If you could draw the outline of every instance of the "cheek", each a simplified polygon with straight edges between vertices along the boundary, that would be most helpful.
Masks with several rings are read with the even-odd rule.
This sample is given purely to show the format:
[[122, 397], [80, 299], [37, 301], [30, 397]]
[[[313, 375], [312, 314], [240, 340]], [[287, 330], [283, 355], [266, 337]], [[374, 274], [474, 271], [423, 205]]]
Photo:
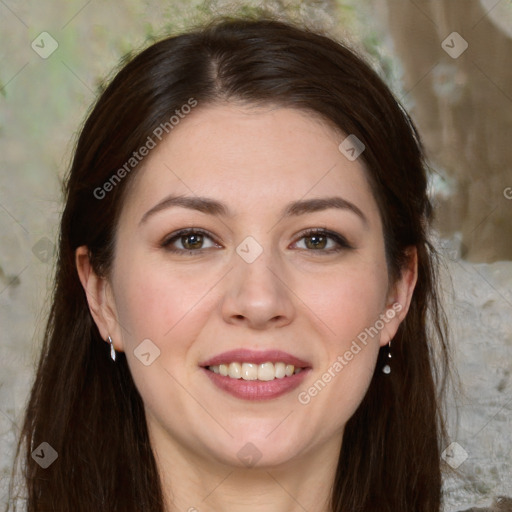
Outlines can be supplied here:
[[299, 402], [305, 405], [310, 404], [319, 410], [331, 410], [331, 421], [333, 425], [345, 424], [358, 407], [366, 392], [374, 372], [379, 349], [380, 330], [375, 331], [375, 326], [385, 307], [388, 278], [385, 264], [378, 264], [379, 260], [365, 264], [360, 260], [354, 265], [341, 268], [321, 278], [308, 281], [309, 286], [303, 288], [310, 309], [321, 321], [316, 324], [321, 325], [325, 351], [321, 366], [317, 371], [316, 379], [309, 388], [300, 389]]
[[175, 333], [182, 324], [188, 324], [186, 317], [199, 311], [207, 304], [207, 293], [217, 281], [210, 275], [191, 271], [177, 272], [175, 268], [168, 268], [164, 265], [154, 265], [149, 259], [147, 264], [139, 264], [132, 261], [130, 270], [119, 267], [119, 275], [125, 276], [118, 282], [116, 302], [119, 319], [127, 332], [132, 344], [140, 338], [148, 338], [163, 342], [170, 338], [176, 339]]
[[303, 282], [303, 297], [307, 297], [307, 304], [315, 315], [322, 320], [326, 327], [326, 334], [336, 348], [341, 350], [364, 330], [374, 325], [380, 314], [384, 311], [387, 295], [388, 278], [385, 265], [377, 264], [379, 260], [375, 259], [372, 265], [359, 261], [353, 265], [341, 266], [331, 272]]
[[[123, 347], [132, 376], [147, 408], [164, 422], [165, 415], [162, 411], [162, 404], [175, 409], [184, 410], [187, 404], [187, 394], [183, 394], [183, 385], [187, 380], [191, 368], [187, 366], [187, 353], [203, 327], [203, 320], [208, 319], [208, 310], [211, 306], [208, 300], [208, 291], [217, 280], [210, 276], [201, 274], [200, 280], [197, 272], [185, 274], [154, 264], [137, 264], [135, 260], [130, 261], [130, 271], [119, 265], [119, 275], [123, 275], [116, 288], [116, 303], [119, 322], [123, 328]], [[144, 351], [150, 353], [148, 366], [137, 356], [142, 353], [141, 346], [147, 347]], [[157, 348], [150, 344], [145, 340], [150, 340]]]

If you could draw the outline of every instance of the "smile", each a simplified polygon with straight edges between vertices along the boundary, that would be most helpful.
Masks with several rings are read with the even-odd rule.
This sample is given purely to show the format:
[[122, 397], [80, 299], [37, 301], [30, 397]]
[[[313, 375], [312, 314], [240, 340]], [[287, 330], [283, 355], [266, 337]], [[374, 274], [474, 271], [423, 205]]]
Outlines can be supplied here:
[[225, 377], [233, 379], [242, 379], [248, 381], [271, 381], [275, 379], [282, 379], [286, 377], [290, 377], [301, 372], [303, 368], [281, 362], [266, 362], [262, 364], [231, 362], [233, 363], [208, 366], [208, 370]]
[[237, 398], [245, 400], [264, 400], [273, 399], [290, 392], [298, 387], [310, 373], [313, 365], [308, 361], [280, 350], [273, 350], [257, 351], [240, 348], [219, 354], [198, 364], [209, 380], [219, 390]]

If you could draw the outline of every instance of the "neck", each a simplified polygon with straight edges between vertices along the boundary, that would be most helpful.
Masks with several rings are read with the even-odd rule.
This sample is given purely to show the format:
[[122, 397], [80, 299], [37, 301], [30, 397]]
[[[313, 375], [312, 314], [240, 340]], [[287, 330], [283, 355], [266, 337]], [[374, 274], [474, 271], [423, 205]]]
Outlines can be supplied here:
[[266, 512], [270, 509], [274, 512], [330, 512], [329, 503], [338, 460], [339, 449], [341, 444], [341, 438], [334, 447], [332, 442], [315, 448], [312, 453], [304, 454], [279, 465], [270, 467], [245, 467], [238, 465], [230, 465], [204, 457], [182, 446], [175, 446], [171, 440], [164, 451], [161, 445], [155, 447], [155, 457], [161, 478], [166, 506], [166, 512], [240, 512]]

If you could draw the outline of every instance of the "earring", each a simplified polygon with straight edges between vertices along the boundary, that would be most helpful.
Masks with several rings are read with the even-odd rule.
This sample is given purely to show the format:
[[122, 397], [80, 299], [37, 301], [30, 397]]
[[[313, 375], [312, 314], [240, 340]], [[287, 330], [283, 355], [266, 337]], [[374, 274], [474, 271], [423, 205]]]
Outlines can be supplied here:
[[116, 356], [115, 348], [114, 347], [112, 338], [109, 335], [108, 338], [108, 342], [110, 343], [111, 353], [111, 357], [114, 362], [116, 358]]
[[[382, 369], [383, 373], [386, 374], [390, 374], [391, 370], [391, 368], [389, 364], [390, 360]], [[391, 351], [391, 341], [389, 341], [388, 348], [388, 359], [390, 359], [392, 358]]]

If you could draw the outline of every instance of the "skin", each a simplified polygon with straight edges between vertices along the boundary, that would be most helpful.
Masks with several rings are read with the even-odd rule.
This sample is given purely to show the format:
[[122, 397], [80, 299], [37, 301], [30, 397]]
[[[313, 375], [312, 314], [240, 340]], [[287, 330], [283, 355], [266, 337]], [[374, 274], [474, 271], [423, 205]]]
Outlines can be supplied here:
[[[90, 266], [86, 246], [76, 250], [76, 265], [95, 321], [103, 338], [113, 337], [116, 350], [125, 352], [132, 375], [144, 402], [152, 447], [161, 473], [169, 511], [268, 511], [326, 511], [345, 425], [363, 399], [375, 369], [379, 347], [389, 343], [406, 314], [417, 276], [415, 250], [399, 281], [390, 284], [386, 264], [381, 219], [360, 158], [350, 162], [337, 148], [345, 136], [307, 113], [287, 108], [264, 108], [230, 103], [197, 107], [146, 158], [143, 168], [132, 179], [119, 222], [112, 272], [106, 279], [96, 275]], [[280, 349], [310, 362], [312, 370], [300, 388], [273, 400], [247, 401], [228, 395], [213, 385], [198, 364], [222, 352], [241, 347], [255, 350]], [[315, 396], [303, 406], [296, 395], [312, 386], [350, 347], [353, 340], [397, 302], [403, 309]], [[217, 216], [176, 206], [159, 211], [141, 223], [144, 214], [170, 194], [211, 197], [226, 204], [234, 216]], [[349, 209], [328, 209], [283, 219], [281, 209], [293, 200], [340, 196], [357, 206], [368, 220], [366, 224]], [[170, 234], [187, 227], [207, 229], [215, 238], [203, 237], [203, 244], [177, 237], [172, 245], [183, 253], [171, 253], [160, 244]], [[302, 234], [307, 228], [325, 228], [344, 236], [353, 248], [329, 253], [338, 244], [329, 238], [318, 243]], [[160, 349], [160, 356], [149, 366], [142, 365], [133, 351], [147, 337]], [[248, 235], [254, 238], [264, 250], [253, 263], [247, 263], [235, 250]], [[262, 456], [253, 467], [246, 467], [236, 454], [250, 441]]]

